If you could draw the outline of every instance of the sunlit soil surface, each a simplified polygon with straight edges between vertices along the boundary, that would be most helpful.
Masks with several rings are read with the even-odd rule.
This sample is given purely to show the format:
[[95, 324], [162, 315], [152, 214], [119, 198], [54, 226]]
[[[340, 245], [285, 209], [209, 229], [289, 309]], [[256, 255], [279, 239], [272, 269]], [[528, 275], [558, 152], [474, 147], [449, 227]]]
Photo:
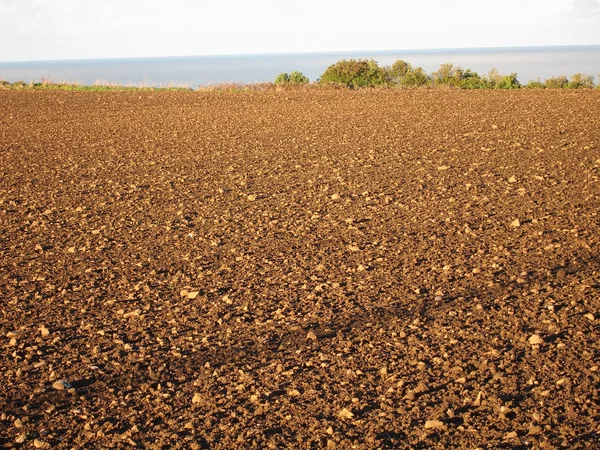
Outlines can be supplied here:
[[324, 448], [598, 448], [600, 444], [600, 259], [600, 91], [336, 91], [316, 90], [307, 92], [210, 93], [146, 92], [0, 92], [0, 446], [7, 448]]

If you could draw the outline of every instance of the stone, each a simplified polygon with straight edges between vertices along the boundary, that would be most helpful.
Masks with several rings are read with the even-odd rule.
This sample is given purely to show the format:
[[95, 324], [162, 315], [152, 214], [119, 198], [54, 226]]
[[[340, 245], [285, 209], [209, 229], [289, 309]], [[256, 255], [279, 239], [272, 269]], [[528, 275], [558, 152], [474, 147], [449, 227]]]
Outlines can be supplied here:
[[308, 340], [312, 340], [316, 341], [317, 339], [317, 337], [315, 333], [311, 331], [307, 333], [306, 338]]
[[332, 201], [338, 201], [342, 198], [341, 197], [339, 194], [335, 193], [330, 197]]
[[67, 390], [71, 388], [72, 387], [70, 383], [66, 380], [57, 380], [52, 384], [52, 388], [56, 390]]
[[343, 408], [338, 414], [339, 417], [341, 418], [350, 419], [354, 417], [354, 414], [349, 410], [345, 408]]
[[195, 404], [201, 403], [202, 401], [202, 397], [199, 393], [195, 393], [192, 399], [192, 403]]
[[427, 420], [425, 423], [425, 429], [445, 429], [446, 425], [442, 422], [438, 420]]
[[543, 342], [543, 340], [539, 335], [535, 334], [531, 336], [530, 336], [528, 340], [529, 344], [532, 345], [541, 345]]

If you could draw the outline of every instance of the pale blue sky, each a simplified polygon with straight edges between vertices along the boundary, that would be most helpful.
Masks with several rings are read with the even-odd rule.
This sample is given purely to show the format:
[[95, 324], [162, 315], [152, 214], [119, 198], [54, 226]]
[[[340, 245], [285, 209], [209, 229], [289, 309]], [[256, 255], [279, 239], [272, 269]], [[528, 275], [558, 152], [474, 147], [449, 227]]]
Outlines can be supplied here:
[[0, 0], [0, 61], [12, 61], [163, 56], [343, 51], [350, 50], [371, 50], [600, 44], [600, 0], [449, 0], [407, 1], [303, 0], [291, 2], [284, 0], [239, 0], [221, 1], [168, 0]]

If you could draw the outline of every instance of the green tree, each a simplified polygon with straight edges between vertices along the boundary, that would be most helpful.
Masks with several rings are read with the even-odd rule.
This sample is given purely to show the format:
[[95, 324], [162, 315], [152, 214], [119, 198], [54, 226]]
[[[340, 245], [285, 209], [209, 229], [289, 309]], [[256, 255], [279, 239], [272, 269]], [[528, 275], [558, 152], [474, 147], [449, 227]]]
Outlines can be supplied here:
[[538, 80], [533, 81], [529, 81], [525, 87], [528, 89], [545, 89], [546, 86], [538, 79]]
[[378, 66], [377, 62], [373, 60], [359, 59], [360, 60], [351, 59], [349, 60], [342, 60], [329, 66], [319, 79], [319, 84], [340, 84], [345, 85], [351, 88], [370, 87], [380, 86], [388, 83], [387, 71]]
[[300, 72], [296, 71], [290, 73], [289, 78], [289, 83], [297, 85], [306, 84], [310, 82], [309, 78], [305, 76]]
[[277, 85], [288, 84], [290, 81], [290, 76], [286, 73], [280, 73], [276, 78], [274, 83]]
[[594, 88], [594, 77], [589, 75], [585, 75], [578, 73], [573, 75], [565, 87], [571, 89], [583, 89]]
[[547, 88], [555, 89], [560, 88], [566, 88], [569, 82], [569, 81], [566, 76], [562, 75], [561, 75], [557, 77], [552, 77], [546, 80], [544, 83]]
[[418, 67], [410, 70], [401, 80], [401, 85], [406, 86], [423, 86], [429, 84], [431, 80], [422, 67]]
[[459, 66], [455, 66], [451, 63], [443, 63], [436, 72], [433, 72], [432, 77], [434, 84], [438, 85], [455, 86], [459, 86], [461, 81], [463, 77], [463, 70]]
[[388, 70], [388, 74], [392, 80], [400, 80], [406, 76], [412, 69], [412, 65], [404, 60], [397, 59]]
[[392, 85], [401, 86], [421, 86], [429, 83], [430, 79], [421, 67], [414, 68], [411, 64], [405, 61], [398, 59], [389, 67], [385, 68], [388, 80]]

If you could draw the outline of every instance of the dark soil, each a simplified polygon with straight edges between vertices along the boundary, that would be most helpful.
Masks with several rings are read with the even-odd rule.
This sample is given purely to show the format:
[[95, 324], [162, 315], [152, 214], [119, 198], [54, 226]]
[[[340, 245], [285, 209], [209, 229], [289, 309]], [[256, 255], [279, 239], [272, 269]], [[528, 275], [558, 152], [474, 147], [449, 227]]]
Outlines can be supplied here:
[[0, 92], [0, 448], [329, 448], [592, 449], [600, 447], [600, 91], [313, 91], [305, 92], [206, 93], [150, 92]]

